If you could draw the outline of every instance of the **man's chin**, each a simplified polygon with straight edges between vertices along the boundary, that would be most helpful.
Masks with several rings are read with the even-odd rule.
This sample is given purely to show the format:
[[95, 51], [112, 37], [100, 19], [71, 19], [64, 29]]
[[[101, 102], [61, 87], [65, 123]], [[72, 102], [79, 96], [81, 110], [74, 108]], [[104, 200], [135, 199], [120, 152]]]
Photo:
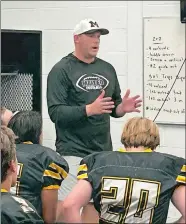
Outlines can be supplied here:
[[97, 56], [98, 52], [91, 52], [90, 55], [90, 57], [95, 58]]

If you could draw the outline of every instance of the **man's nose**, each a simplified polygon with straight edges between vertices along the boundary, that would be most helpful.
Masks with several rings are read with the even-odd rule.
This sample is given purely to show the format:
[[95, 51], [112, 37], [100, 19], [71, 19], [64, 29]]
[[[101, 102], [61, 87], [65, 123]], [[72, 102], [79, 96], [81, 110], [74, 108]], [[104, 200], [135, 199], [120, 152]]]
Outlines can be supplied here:
[[100, 38], [99, 37], [95, 37], [94, 40], [95, 43], [99, 43], [100, 42]]

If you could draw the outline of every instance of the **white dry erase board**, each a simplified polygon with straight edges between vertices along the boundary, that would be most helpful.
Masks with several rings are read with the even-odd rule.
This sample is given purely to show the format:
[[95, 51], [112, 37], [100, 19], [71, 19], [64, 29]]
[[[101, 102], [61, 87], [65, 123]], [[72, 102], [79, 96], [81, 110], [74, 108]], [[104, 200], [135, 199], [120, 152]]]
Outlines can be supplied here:
[[143, 58], [143, 74], [144, 106], [144, 117], [154, 120], [154, 118], [156, 123], [171, 124], [185, 124], [185, 72], [186, 66], [185, 57], [186, 43], [185, 25], [181, 23], [179, 18], [144, 18], [143, 29], [144, 29]]

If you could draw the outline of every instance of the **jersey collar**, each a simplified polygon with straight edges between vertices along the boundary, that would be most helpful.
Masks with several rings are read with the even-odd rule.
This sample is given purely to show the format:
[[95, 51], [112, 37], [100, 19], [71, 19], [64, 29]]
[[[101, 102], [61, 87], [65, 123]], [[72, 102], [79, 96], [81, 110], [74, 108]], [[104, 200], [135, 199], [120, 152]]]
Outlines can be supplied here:
[[9, 192], [7, 190], [2, 188], [1, 191], [2, 192]]
[[30, 141], [25, 141], [27, 142], [23, 142], [23, 144], [34, 144]]
[[117, 151], [122, 152], [151, 152], [153, 151], [149, 148], [146, 149], [142, 151], [128, 151], [122, 148], [121, 148]]

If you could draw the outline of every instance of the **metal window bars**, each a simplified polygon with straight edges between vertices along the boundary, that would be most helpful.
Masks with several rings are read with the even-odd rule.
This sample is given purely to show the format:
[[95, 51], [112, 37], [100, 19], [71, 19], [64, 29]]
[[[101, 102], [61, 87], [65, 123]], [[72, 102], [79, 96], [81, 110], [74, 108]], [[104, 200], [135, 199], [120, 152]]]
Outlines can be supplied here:
[[27, 73], [18, 73], [18, 71], [15, 71], [9, 72], [8, 71], [4, 73], [1, 73], [1, 104], [12, 111], [31, 110], [33, 109], [33, 74]]

